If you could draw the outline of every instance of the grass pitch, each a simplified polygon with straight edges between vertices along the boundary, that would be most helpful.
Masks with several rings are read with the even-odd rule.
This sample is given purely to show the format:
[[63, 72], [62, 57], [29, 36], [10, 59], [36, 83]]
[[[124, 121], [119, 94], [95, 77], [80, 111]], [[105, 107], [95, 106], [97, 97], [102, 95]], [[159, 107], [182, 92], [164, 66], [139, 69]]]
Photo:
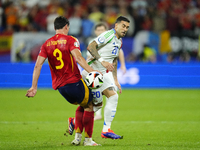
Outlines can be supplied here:
[[154, 89], [150, 90], [146, 89], [142, 89], [124, 90], [120, 96], [116, 115], [112, 124], [112, 129], [118, 134], [124, 136], [124, 139], [120, 140], [102, 139], [100, 135], [103, 125], [103, 120], [95, 121], [94, 125], [93, 140], [103, 145], [99, 147], [95, 147], [73, 146], [69, 143], [74, 139], [74, 135], [63, 136], [67, 128], [67, 121], [68, 117], [74, 116], [76, 107], [70, 104], [56, 91], [48, 89], [39, 89], [35, 98], [26, 98], [25, 95], [27, 89], [0, 89], [0, 149], [5, 150], [13, 150], [17, 149], [30, 150], [55, 150], [68, 149], [73, 150], [92, 149], [111, 150], [109, 149], [122, 150], [195, 150], [200, 149], [200, 90], [196, 90], [160, 89], [162, 90]]

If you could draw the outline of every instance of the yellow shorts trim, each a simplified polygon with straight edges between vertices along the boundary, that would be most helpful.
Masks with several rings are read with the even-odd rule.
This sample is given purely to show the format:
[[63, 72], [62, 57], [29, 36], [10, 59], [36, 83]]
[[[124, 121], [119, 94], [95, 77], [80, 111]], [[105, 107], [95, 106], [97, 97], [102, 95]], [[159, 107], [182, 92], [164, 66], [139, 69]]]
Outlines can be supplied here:
[[87, 105], [89, 98], [89, 90], [83, 79], [80, 80], [83, 82], [83, 83], [85, 91], [85, 96], [83, 100], [80, 104], [80, 106], [82, 106], [83, 107]]

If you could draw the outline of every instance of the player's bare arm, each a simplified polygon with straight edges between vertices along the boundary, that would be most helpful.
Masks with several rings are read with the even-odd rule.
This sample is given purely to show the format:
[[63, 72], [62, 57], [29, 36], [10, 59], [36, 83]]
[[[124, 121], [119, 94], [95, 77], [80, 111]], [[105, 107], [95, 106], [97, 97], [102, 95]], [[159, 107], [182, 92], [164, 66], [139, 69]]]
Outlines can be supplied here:
[[118, 60], [117, 56], [113, 61], [113, 63], [114, 69], [112, 73], [113, 73], [113, 79], [114, 77], [115, 84], [118, 88], [120, 93], [123, 92], [121, 90], [121, 86], [118, 81], [117, 76], [117, 58]]
[[113, 77], [115, 82], [117, 79], [117, 56], [113, 61], [113, 63], [114, 69], [112, 73], [113, 73]]
[[126, 68], [125, 64], [124, 53], [122, 49], [120, 49], [119, 54], [119, 60], [121, 65], [120, 68], [123, 72], [124, 75], [126, 72]]
[[97, 43], [94, 41], [88, 45], [87, 49], [93, 57], [97, 60], [100, 58], [100, 54], [99, 56], [97, 48]]
[[38, 56], [37, 59], [34, 69], [33, 73], [32, 82], [32, 86], [27, 92], [26, 96], [29, 97], [34, 97], [36, 95], [37, 89], [38, 80], [39, 78], [42, 66], [46, 58], [42, 57], [43, 56]]
[[87, 49], [96, 60], [100, 61], [103, 66], [110, 71], [113, 71], [114, 68], [112, 64], [103, 60], [103, 58], [101, 58], [101, 57], [98, 53], [97, 47], [97, 43], [94, 41], [88, 45]]
[[71, 51], [72, 55], [73, 55], [80, 66], [88, 72], [94, 71], [87, 63], [84, 58], [83, 58], [81, 53], [79, 49], [75, 49]]

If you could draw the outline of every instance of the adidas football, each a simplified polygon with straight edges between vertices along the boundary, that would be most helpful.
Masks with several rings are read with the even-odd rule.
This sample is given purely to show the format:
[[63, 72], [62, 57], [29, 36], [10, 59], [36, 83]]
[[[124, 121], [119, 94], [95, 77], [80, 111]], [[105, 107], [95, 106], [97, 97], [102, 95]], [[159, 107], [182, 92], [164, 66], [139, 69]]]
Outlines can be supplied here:
[[103, 84], [103, 77], [99, 72], [93, 71], [89, 73], [88, 73], [86, 77], [85, 81], [87, 85], [90, 89], [95, 89], [100, 88]]

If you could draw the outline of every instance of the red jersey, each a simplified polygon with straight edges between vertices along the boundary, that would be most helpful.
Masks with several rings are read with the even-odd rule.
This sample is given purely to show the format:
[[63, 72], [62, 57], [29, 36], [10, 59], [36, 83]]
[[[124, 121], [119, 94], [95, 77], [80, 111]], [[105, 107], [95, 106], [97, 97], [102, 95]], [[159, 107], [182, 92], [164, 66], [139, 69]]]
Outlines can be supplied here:
[[77, 65], [75, 58], [72, 56], [71, 51], [75, 49], [79, 49], [80, 51], [79, 43], [77, 39], [71, 36], [60, 34], [56, 34], [45, 42], [42, 46], [40, 50], [39, 56], [40, 56], [44, 57], [49, 59], [48, 60], [51, 72], [52, 80], [52, 86], [55, 90], [67, 84], [72, 83], [78, 82], [81, 78], [80, 72]]

